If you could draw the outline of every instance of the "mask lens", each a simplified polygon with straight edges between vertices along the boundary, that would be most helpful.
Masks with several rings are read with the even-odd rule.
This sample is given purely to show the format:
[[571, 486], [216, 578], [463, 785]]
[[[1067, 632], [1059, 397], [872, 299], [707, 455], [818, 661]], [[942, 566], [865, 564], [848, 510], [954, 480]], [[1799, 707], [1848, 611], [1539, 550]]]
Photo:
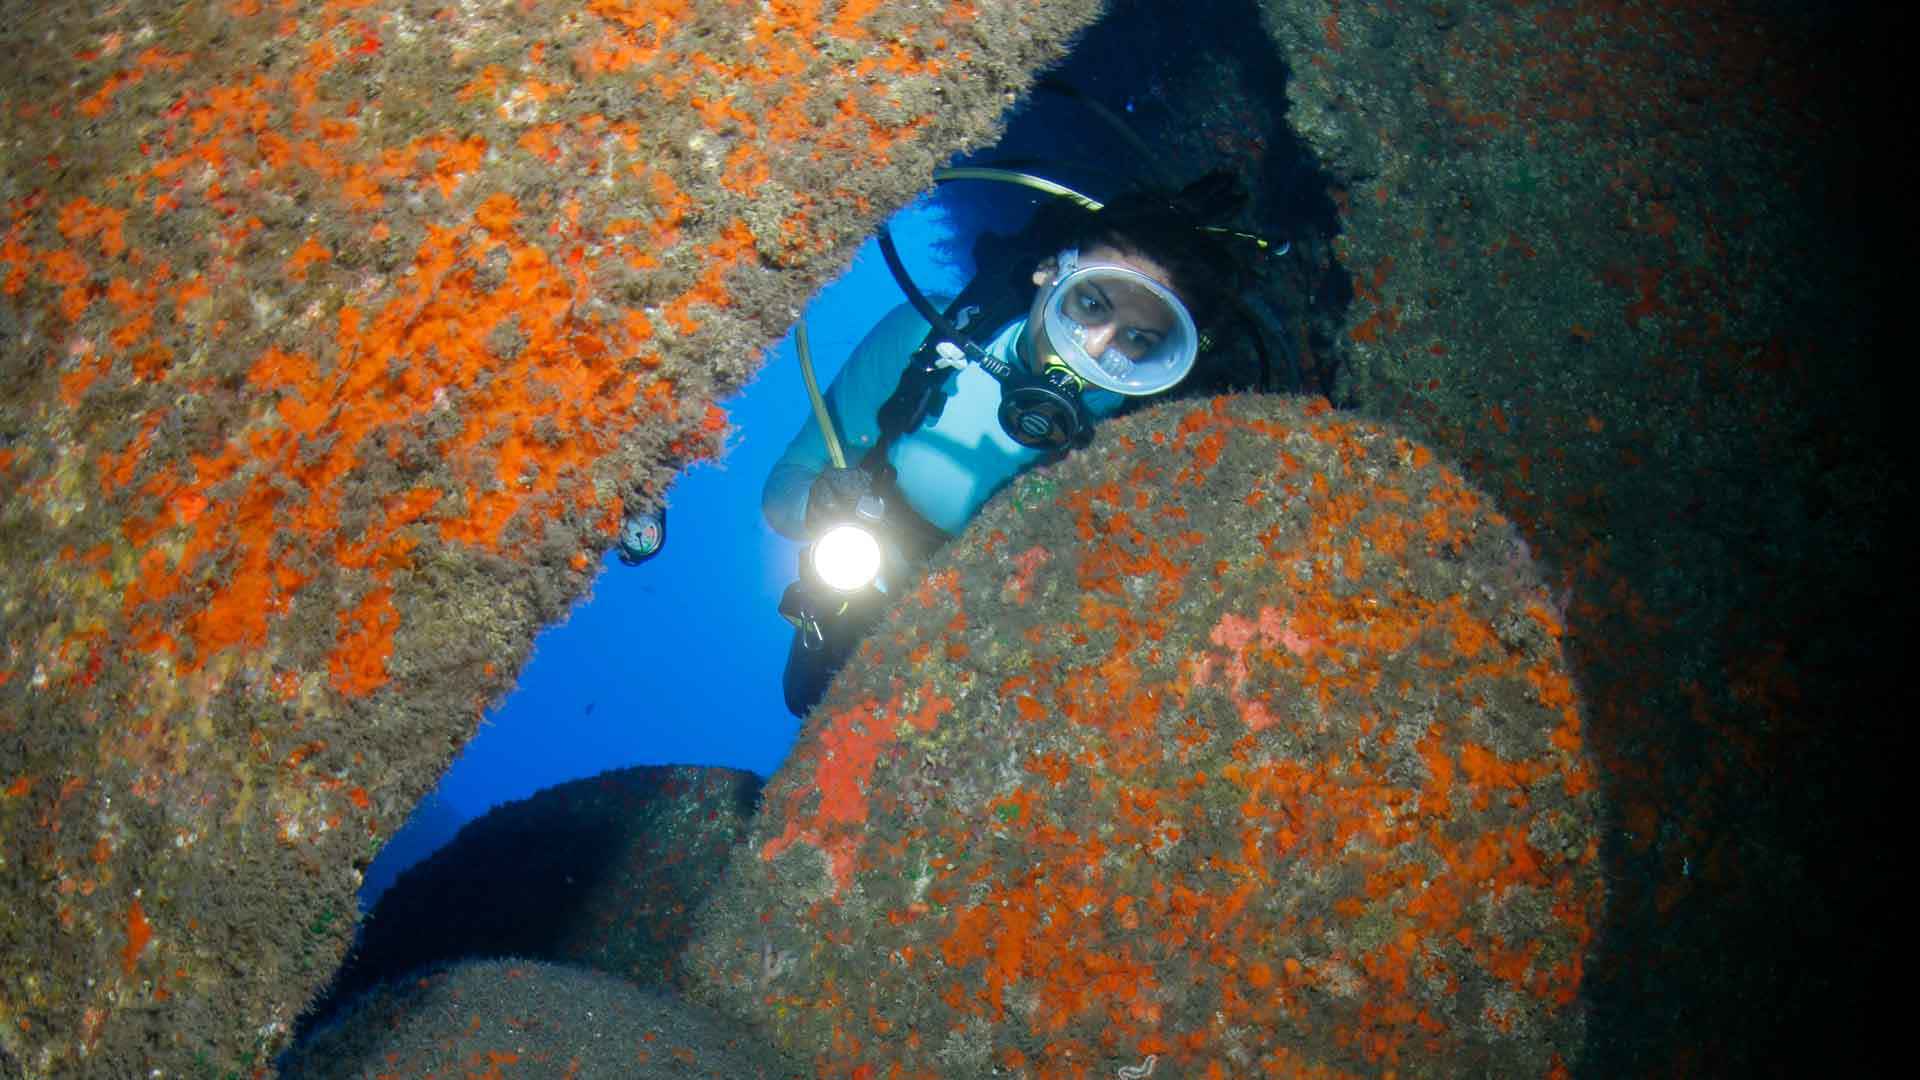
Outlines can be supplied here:
[[1074, 269], [1056, 284], [1045, 306], [1043, 331], [1072, 371], [1096, 387], [1137, 397], [1166, 390], [1184, 378], [1196, 358], [1198, 337], [1185, 306], [1164, 286], [1131, 268], [1097, 265]]

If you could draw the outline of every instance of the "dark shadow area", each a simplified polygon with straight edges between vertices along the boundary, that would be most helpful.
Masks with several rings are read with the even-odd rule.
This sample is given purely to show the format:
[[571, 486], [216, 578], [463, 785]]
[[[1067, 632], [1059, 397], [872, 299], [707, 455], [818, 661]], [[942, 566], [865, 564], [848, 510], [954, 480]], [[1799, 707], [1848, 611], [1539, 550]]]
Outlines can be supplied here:
[[[1896, 516], [1912, 485], [1899, 460], [1891, 411], [1899, 397], [1884, 329], [1897, 240], [1882, 224], [1892, 201], [1869, 190], [1887, 172], [1867, 167], [1865, 119], [1896, 94], [1871, 62], [1861, 78], [1819, 79], [1809, 99], [1776, 101], [1769, 120], [1800, 113], [1833, 118], [1783, 214], [1823, 250], [1756, 276], [1742, 303], [1790, 306], [1789, 329], [1735, 366], [1696, 361], [1668, 387], [1640, 391], [1653, 401], [1687, 401], [1688, 379], [1710, 400], [1753, 402], [1749, 451], [1710, 470], [1693, 463], [1691, 447], [1660, 467], [1691, 466], [1691, 483], [1620, 482], [1620, 532], [1650, 537], [1637, 580], [1655, 579], [1649, 568], [1704, 551], [1675, 588], [1713, 597], [1650, 639], [1596, 588], [1576, 603], [1613, 618], [1569, 636], [1569, 655], [1591, 685], [1612, 690], [1595, 714], [1594, 744], [1607, 759], [1632, 765], [1608, 784], [1616, 814], [1603, 855], [1616, 888], [1607, 926], [1592, 952], [1590, 1042], [1581, 1075], [1883, 1075], [1897, 1053], [1876, 1024], [1893, 963], [1882, 929], [1891, 904], [1892, 824], [1899, 668], [1912, 583], [1887, 563]], [[1861, 6], [1759, 5], [1736, 5], [1775, 29], [1783, 56], [1866, 57], [1891, 36]], [[1745, 176], [1723, 181], [1729, 192], [1764, 180]], [[1658, 265], [1675, 275], [1691, 268], [1677, 256]]]
[[429, 966], [469, 958], [516, 957], [593, 967], [644, 984], [664, 984], [691, 929], [692, 915], [755, 810], [761, 781], [751, 773], [722, 769], [647, 766], [617, 770], [544, 790], [525, 800], [502, 805], [470, 823], [444, 848], [399, 876], [362, 923], [354, 949], [325, 994], [303, 1017], [303, 1031], [367, 989]]
[[374, 908], [352, 957], [335, 982], [335, 994], [349, 996], [370, 985], [431, 963], [471, 956], [539, 956], [551, 954], [582, 914], [583, 899], [604, 885], [628, 837], [613, 822], [574, 822], [563, 813], [550, 817], [539, 813], [492, 815], [477, 820], [439, 854], [409, 870]]
[[663, 1080], [694, 1076], [747, 1080], [780, 1080], [797, 1075], [796, 1066], [734, 1022], [664, 991], [579, 967], [515, 960], [466, 960], [421, 972], [403, 982], [385, 985], [364, 996], [280, 1062], [280, 1075], [290, 1080], [365, 1080], [370, 1077], [529, 1080], [605, 1078], [612, 1080]]

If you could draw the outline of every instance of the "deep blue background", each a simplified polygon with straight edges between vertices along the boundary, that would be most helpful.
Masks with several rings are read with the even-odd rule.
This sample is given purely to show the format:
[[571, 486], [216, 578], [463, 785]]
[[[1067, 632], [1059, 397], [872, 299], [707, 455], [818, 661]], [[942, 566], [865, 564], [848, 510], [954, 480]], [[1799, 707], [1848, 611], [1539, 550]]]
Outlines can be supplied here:
[[[465, 824], [493, 807], [563, 782], [634, 764], [728, 765], [768, 776], [786, 756], [800, 725], [784, 706], [779, 683], [791, 630], [775, 609], [797, 566], [798, 546], [770, 530], [759, 510], [765, 476], [810, 410], [790, 333], [767, 356], [757, 379], [725, 405], [735, 430], [722, 461], [684, 472], [669, 493], [668, 542], [658, 557], [630, 569], [609, 554], [591, 594], [564, 622], [544, 630], [514, 692], [494, 709], [477, 735], [368, 869], [360, 900], [367, 908], [401, 872], [445, 843]], [[888, 273], [874, 240], [867, 241], [844, 276], [819, 293], [805, 312], [817, 374], [824, 388], [872, 323], [905, 298]], [[947, 217], [927, 199], [898, 214], [890, 224], [905, 263], [922, 290], [952, 292], [963, 286], [962, 270], [949, 258]]]

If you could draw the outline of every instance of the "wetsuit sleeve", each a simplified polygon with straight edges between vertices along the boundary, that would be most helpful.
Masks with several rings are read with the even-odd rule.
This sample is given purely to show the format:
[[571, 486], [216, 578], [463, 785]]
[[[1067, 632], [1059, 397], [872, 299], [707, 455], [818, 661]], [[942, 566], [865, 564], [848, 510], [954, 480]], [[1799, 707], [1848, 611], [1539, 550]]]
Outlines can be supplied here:
[[[879, 437], [878, 409], [891, 396], [910, 357], [929, 331], [929, 326], [911, 306], [904, 303], [882, 318], [856, 347], [825, 392], [828, 411], [840, 436], [849, 466], [858, 462]], [[807, 541], [804, 528], [808, 492], [816, 476], [832, 464], [824, 438], [809, 406], [804, 424], [771, 470], [763, 489], [762, 512], [775, 531], [795, 540]]]

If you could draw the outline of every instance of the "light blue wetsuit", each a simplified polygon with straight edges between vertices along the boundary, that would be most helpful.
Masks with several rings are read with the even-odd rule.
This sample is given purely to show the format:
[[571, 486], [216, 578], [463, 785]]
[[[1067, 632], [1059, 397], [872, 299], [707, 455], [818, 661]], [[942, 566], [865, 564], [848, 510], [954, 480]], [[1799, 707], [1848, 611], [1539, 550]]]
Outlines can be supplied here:
[[[900, 489], [917, 512], [944, 532], [957, 535], [981, 506], [1006, 483], [1045, 455], [1015, 443], [999, 424], [1000, 383], [973, 364], [946, 383], [947, 400], [940, 415], [894, 443], [891, 456]], [[825, 393], [829, 414], [842, 439], [848, 465], [853, 467], [880, 436], [878, 410], [894, 391], [910, 359], [931, 328], [911, 305], [901, 304], [881, 320], [858, 345]], [[816, 476], [832, 464], [817, 421], [810, 415], [770, 473], [763, 491], [763, 512], [776, 531], [796, 540], [807, 540], [803, 526], [809, 490]], [[1024, 366], [1015, 349], [1027, 321], [1022, 317], [1005, 327], [985, 345], [987, 351], [1015, 366]], [[1088, 387], [1082, 398], [1090, 414], [1098, 420], [1116, 413], [1126, 400], [1120, 395]], [[935, 307], [945, 308], [945, 298], [933, 298]]]

